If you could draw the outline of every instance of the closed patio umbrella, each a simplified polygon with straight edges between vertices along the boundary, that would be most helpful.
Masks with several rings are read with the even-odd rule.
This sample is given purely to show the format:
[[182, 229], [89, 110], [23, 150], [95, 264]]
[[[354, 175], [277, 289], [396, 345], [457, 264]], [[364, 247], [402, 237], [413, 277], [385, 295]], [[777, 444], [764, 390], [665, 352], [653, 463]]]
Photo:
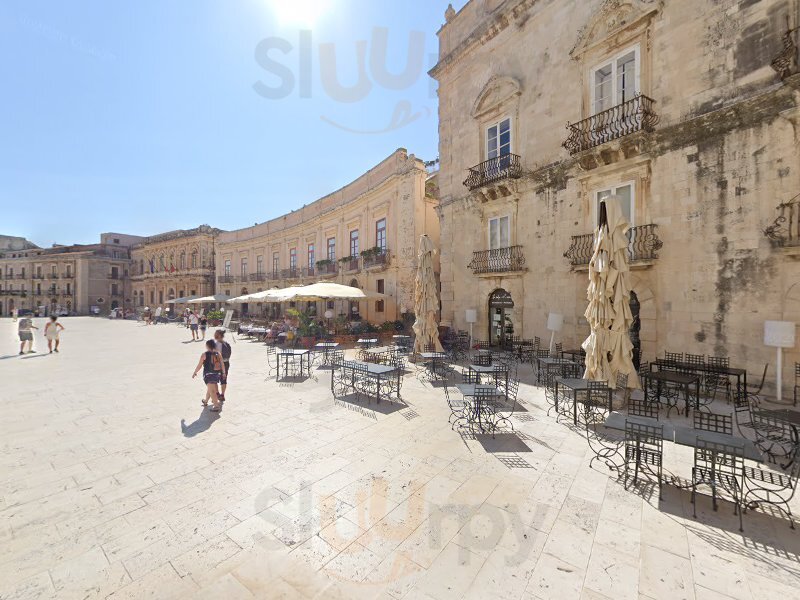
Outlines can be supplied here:
[[608, 197], [601, 202], [599, 225], [595, 233], [594, 250], [589, 266], [588, 306], [585, 313], [591, 333], [582, 346], [586, 352], [584, 377], [591, 380], [607, 381], [610, 387], [616, 387], [617, 374], [627, 375], [629, 388], [639, 388], [639, 380], [632, 361], [633, 345], [628, 334], [633, 320], [630, 308], [630, 292], [627, 233], [631, 226], [623, 214], [617, 197]]
[[421, 235], [419, 244], [417, 272], [415, 282], [414, 306], [416, 318], [413, 328], [415, 333], [414, 352], [425, 352], [425, 346], [432, 344], [436, 351], [443, 351], [439, 340], [437, 315], [439, 310], [439, 304], [437, 284], [433, 267], [433, 256], [436, 251], [433, 243], [427, 235]]

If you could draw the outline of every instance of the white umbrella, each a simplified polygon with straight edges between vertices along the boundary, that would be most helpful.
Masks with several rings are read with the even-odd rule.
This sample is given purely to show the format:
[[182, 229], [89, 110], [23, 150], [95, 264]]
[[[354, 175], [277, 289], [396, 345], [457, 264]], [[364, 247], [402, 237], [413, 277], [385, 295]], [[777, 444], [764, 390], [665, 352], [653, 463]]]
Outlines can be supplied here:
[[584, 377], [588, 379], [606, 381], [611, 388], [616, 387], [616, 376], [621, 373], [628, 376], [628, 387], [639, 388], [638, 376], [632, 362], [633, 345], [630, 340], [629, 331], [633, 319], [630, 309], [630, 294], [627, 233], [631, 226], [620, 209], [619, 201], [615, 196], [602, 200], [600, 224], [595, 234], [594, 249], [589, 268], [589, 286], [587, 292], [589, 303], [585, 313], [591, 332], [582, 345], [586, 352]]
[[201, 297], [197, 297], [187, 301], [187, 304], [200, 304], [215, 303], [226, 302], [231, 298], [224, 294], [216, 294], [209, 296]]
[[192, 300], [198, 297], [196, 296], [189, 296], [187, 297], [182, 297], [169, 300], [165, 303], [172, 304], [180, 304], [187, 303]]
[[278, 289], [271, 289], [263, 291], [247, 294], [237, 297], [231, 298], [226, 302], [233, 304], [240, 304], [254, 302], [260, 302], [269, 301], [270, 298], [274, 297], [276, 293], [282, 291]]
[[338, 299], [357, 300], [377, 299], [386, 298], [384, 294], [358, 289], [360, 288], [333, 283], [322, 282], [303, 286], [297, 286], [263, 292], [263, 301], [269, 302], [314, 301]]
[[414, 302], [416, 319], [413, 328], [416, 335], [414, 347], [414, 352], [424, 352], [426, 345], [432, 344], [436, 351], [443, 351], [439, 340], [437, 316], [439, 309], [439, 303], [437, 285], [433, 267], [433, 256], [436, 251], [433, 243], [427, 235], [421, 235], [419, 244], [417, 272], [416, 274]]

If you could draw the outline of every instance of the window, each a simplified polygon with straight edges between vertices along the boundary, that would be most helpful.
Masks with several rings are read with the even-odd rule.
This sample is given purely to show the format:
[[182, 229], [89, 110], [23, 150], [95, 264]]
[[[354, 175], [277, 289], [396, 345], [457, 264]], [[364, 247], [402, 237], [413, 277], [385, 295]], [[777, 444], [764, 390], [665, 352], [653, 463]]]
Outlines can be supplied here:
[[273, 275], [277, 275], [279, 268], [279, 253], [277, 252], [273, 252], [272, 263], [272, 265]]
[[591, 87], [593, 114], [603, 111], [632, 99], [639, 90], [639, 53], [638, 46], [627, 49], [604, 64], [592, 70], [591, 77]]
[[335, 237], [327, 238], [327, 259], [331, 261], [336, 261], [336, 241]]
[[240, 274], [242, 277], [246, 277], [248, 273], [248, 261], [247, 257], [242, 257], [244, 258], [241, 258], [240, 270]]
[[153, 304], [155, 303], [155, 292], [151, 290], [150, 295], [150, 303]]
[[111, 271], [111, 278], [113, 279], [117, 279], [119, 278], [119, 274], [118, 267], [114, 266], [112, 266]]
[[359, 230], [354, 230], [350, 232], [350, 256], [356, 258], [359, 254]]
[[115, 283], [111, 285], [111, 295], [113, 296], [117, 296], [118, 294], [118, 285]]
[[294, 273], [297, 267], [297, 252], [296, 248], [291, 248], [289, 252], [289, 267], [291, 272]]
[[182, 251], [180, 255], [180, 259], [179, 268], [183, 271], [186, 267], [186, 255], [184, 251]]
[[313, 271], [315, 264], [315, 245], [312, 243], [308, 244], [307, 255], [308, 264], [307, 265], [310, 272], [314, 272]]
[[634, 186], [633, 182], [626, 182], [626, 183], [611, 187], [602, 190], [598, 190], [595, 195], [594, 220], [594, 225], [597, 225], [599, 217], [599, 209], [601, 200], [614, 195], [618, 198], [623, 215], [627, 218], [630, 224], [633, 225], [635, 216], [634, 211]]
[[70, 283], [66, 283], [66, 293], [69, 295], [71, 295], [71, 285]]
[[[144, 260], [140, 258], [139, 265], [139, 271], [140, 275], [145, 273], [144, 266]], [[67, 270], [67, 275], [69, 278], [70, 274], [70, 268], [68, 265]]]
[[164, 296], [163, 291], [159, 291], [159, 304], [163, 304], [164, 302]]
[[185, 297], [184, 296], [184, 290], [179, 290], [178, 297], [179, 298]]
[[506, 155], [511, 153], [511, 135], [510, 118], [506, 118], [498, 122], [490, 125], [486, 128], [486, 158], [491, 159]]
[[66, 275], [67, 277], [71, 277], [72, 276], [71, 265], [68, 265], [66, 268]]
[[231, 260], [227, 258], [224, 262], [224, 275], [226, 276], [230, 276], [231, 274]]
[[190, 295], [191, 296], [195, 296], [197, 295], [196, 290], [192, 289], [194, 290], [191, 290]]
[[509, 247], [511, 245], [510, 238], [510, 216], [494, 217], [489, 220], [489, 250]]
[[257, 274], [261, 275], [264, 272], [263, 267], [263, 255], [258, 255], [257, 258]]
[[385, 286], [384, 279], [379, 279], [377, 280], [376, 281], [376, 291], [379, 293], [383, 294]]
[[191, 267], [193, 268], [197, 268], [198, 264], [197, 263], [198, 255], [197, 250], [194, 250], [191, 255]]
[[386, 229], [386, 218], [381, 218], [376, 223], [376, 246], [380, 248], [382, 253], [385, 253], [387, 248]]

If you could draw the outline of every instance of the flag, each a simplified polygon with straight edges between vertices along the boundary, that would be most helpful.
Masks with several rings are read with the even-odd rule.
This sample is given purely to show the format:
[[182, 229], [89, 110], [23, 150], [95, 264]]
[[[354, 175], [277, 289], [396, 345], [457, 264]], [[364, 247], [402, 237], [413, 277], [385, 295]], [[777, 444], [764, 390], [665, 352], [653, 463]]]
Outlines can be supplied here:
[[155, 272], [155, 268], [154, 259], [151, 259], [147, 262], [149, 262], [150, 270], [151, 274]]

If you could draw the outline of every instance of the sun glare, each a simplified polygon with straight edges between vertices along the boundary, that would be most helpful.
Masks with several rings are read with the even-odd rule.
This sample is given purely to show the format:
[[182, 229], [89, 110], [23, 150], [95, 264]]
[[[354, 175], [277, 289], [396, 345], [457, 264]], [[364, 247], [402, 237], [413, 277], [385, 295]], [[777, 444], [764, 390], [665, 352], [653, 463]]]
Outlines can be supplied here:
[[331, 4], [331, 0], [267, 0], [267, 2], [281, 26], [293, 25], [304, 27], [309, 27], [315, 24], [319, 18], [329, 11]]

